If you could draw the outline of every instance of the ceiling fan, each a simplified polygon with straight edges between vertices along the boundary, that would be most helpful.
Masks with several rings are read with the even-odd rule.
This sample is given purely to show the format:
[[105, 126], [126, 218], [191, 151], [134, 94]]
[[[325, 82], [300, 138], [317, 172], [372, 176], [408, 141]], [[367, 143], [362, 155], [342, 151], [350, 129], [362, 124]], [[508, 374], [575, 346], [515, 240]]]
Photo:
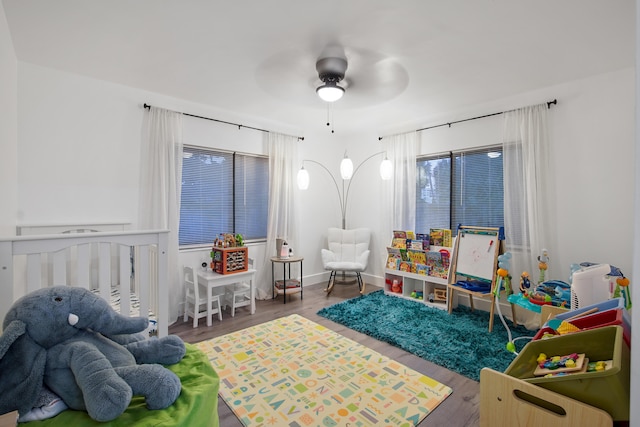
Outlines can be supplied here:
[[316, 88], [316, 92], [321, 99], [326, 102], [334, 102], [340, 99], [344, 95], [345, 87], [338, 85], [344, 78], [348, 65], [347, 61], [343, 53], [340, 57], [336, 53], [334, 48], [332, 52], [326, 52], [325, 55], [333, 55], [319, 58], [316, 63], [316, 69], [319, 79], [324, 83]]
[[[338, 103], [341, 109], [349, 109], [366, 107], [388, 101], [403, 92], [408, 85], [409, 79], [407, 71], [393, 58], [376, 51], [364, 48], [348, 47], [333, 44], [322, 49], [319, 54], [313, 54], [312, 50], [301, 48], [295, 48], [277, 52], [270, 56], [256, 68], [256, 80], [261, 88], [274, 96], [296, 104], [312, 107], [318, 107], [318, 97], [326, 88], [342, 95], [349, 93]], [[311, 72], [314, 62], [316, 67], [316, 73]]]

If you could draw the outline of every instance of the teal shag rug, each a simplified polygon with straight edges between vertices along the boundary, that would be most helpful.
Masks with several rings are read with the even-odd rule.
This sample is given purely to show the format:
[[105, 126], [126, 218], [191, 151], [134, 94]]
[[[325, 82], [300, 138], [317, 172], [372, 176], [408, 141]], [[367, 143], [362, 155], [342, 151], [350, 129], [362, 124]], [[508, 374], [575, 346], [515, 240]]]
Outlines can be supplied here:
[[[317, 314], [349, 328], [390, 344], [479, 382], [480, 370], [485, 366], [503, 373], [516, 356], [507, 350], [508, 334], [496, 312], [493, 331], [488, 331], [489, 313], [478, 309], [472, 311], [466, 306], [457, 306], [450, 316], [447, 311], [427, 306], [420, 302], [415, 302], [397, 297], [385, 295], [383, 289], [321, 309]], [[510, 320], [505, 319], [514, 339], [521, 336], [532, 337], [536, 333], [521, 326], [514, 327]], [[516, 341], [516, 349], [520, 351], [529, 340], [523, 339]]]

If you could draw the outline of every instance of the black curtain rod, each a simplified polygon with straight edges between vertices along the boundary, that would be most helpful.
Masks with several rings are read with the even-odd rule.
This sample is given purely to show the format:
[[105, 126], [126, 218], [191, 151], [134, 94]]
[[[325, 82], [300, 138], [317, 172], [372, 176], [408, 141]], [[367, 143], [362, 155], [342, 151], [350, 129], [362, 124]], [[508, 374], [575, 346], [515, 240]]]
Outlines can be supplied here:
[[[474, 117], [445, 123], [428, 127], [421, 128], [414, 131], [417, 132], [436, 128], [446, 126], [451, 127], [451, 125], [468, 121], [485, 118], [503, 114], [507, 112], [513, 111], [515, 110], [510, 110]], [[557, 105], [557, 99], [546, 102], [548, 110], [553, 105]], [[382, 140], [384, 138], [379, 136], [378, 140]]]
[[[268, 133], [271, 131], [263, 129], [244, 125], [216, 119], [191, 114], [187, 113], [180, 113], [181, 115], [202, 119], [217, 122], [230, 125], [237, 126], [239, 130], [244, 127], [245, 128]], [[145, 103], [144, 106], [145, 109], [150, 109], [151, 105]], [[300, 140], [304, 141], [304, 137], [296, 137]]]

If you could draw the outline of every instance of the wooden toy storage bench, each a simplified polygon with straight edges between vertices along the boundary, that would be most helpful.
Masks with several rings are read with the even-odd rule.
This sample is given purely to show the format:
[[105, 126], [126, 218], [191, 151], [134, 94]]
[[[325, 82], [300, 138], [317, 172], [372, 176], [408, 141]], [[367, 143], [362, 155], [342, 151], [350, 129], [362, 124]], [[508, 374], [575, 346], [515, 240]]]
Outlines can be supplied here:
[[596, 427], [613, 427], [613, 421], [610, 415], [605, 411], [575, 400], [566, 396], [488, 368], [482, 368], [480, 376], [480, 427], [523, 427], [534, 426], [557, 427], [585, 426]]

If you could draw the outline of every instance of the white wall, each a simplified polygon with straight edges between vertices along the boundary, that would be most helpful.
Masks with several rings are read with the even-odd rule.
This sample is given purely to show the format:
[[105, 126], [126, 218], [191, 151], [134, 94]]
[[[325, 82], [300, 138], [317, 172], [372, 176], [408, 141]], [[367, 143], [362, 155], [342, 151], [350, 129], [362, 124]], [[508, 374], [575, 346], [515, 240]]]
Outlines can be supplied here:
[[0, 2], [0, 143], [0, 192], [0, 200], [2, 200], [2, 207], [0, 211], [0, 235], [14, 235], [15, 231], [17, 204], [17, 62], [3, 7]]
[[137, 222], [139, 148], [142, 112], [141, 104], [146, 100], [140, 91], [133, 91], [128, 88], [20, 62], [18, 68], [18, 112], [19, 139], [18, 152], [18, 201], [19, 211], [17, 220], [19, 224], [116, 222]]

